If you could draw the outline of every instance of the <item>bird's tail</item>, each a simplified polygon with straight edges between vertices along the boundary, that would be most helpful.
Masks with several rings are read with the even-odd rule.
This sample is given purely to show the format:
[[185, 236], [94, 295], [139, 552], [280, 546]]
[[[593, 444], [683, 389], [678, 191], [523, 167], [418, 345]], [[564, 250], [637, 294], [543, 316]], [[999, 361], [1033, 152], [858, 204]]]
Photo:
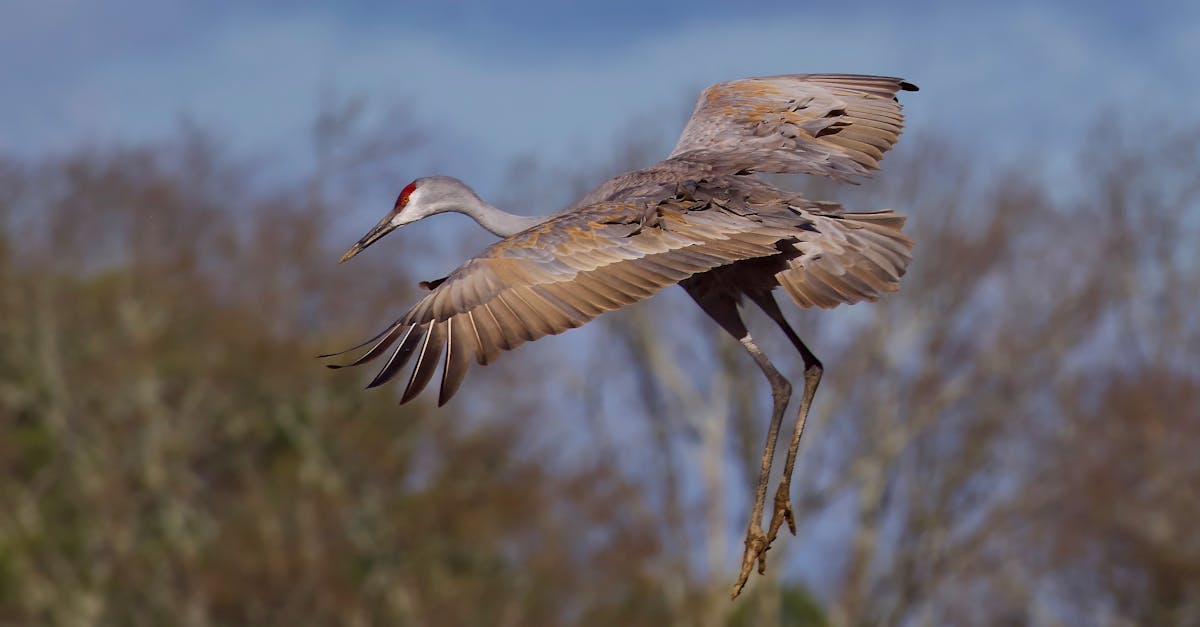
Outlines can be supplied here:
[[902, 231], [906, 217], [889, 210], [858, 213], [828, 213], [812, 215], [812, 228], [799, 237], [795, 245], [796, 255], [789, 260], [788, 268], [774, 275], [779, 283], [799, 306], [829, 308], [842, 304], [876, 300], [885, 293], [896, 291], [910, 261], [914, 241]]

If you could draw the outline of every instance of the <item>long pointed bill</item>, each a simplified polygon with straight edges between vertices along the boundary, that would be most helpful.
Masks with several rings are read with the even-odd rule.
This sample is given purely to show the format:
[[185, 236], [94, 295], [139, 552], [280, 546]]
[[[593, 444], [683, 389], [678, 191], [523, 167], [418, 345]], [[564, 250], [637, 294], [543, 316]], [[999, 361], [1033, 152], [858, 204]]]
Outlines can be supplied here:
[[340, 259], [338, 263], [343, 263], [353, 257], [376, 241], [396, 228], [397, 225], [391, 224], [392, 214], [389, 213], [374, 227], [348, 250]]

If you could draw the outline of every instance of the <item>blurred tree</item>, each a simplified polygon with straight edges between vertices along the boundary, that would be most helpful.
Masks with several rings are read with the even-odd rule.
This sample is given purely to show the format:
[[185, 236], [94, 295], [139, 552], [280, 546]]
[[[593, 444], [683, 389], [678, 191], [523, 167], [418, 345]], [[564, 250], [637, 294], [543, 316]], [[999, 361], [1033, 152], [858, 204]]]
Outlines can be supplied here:
[[[1031, 168], [979, 172], [960, 146], [909, 138], [909, 157], [892, 160], [878, 181], [860, 190], [836, 190], [816, 180], [810, 195], [841, 198], [861, 210], [895, 205], [912, 214], [917, 257], [900, 293], [873, 305], [817, 315], [800, 311], [801, 328], [828, 367], [798, 472], [797, 505], [808, 529], [839, 528], [834, 544], [781, 545], [778, 558], [806, 565], [813, 588], [822, 589], [833, 624], [1023, 624], [1057, 620], [1072, 624], [1194, 624], [1197, 619], [1196, 559], [1181, 532], [1194, 513], [1191, 485], [1200, 483], [1200, 469], [1182, 449], [1166, 450], [1146, 439], [1145, 428], [1171, 434], [1170, 444], [1195, 450], [1200, 440], [1193, 427], [1200, 344], [1196, 256], [1188, 253], [1200, 234], [1200, 185], [1190, 168], [1200, 157], [1200, 134], [1186, 129], [1153, 147], [1109, 132], [1093, 141], [1072, 186], [1041, 180]], [[733, 538], [724, 526], [728, 507], [746, 497], [722, 476], [729, 430], [741, 485], [749, 485], [764, 415], [757, 372], [736, 353], [706, 352], [694, 335], [706, 324], [688, 316], [684, 303], [658, 299], [611, 323], [608, 331], [624, 338], [633, 367], [596, 384], [602, 388], [640, 386], [639, 402], [650, 423], [647, 438], [675, 476], [699, 478], [692, 502], [674, 504], [707, 541], [707, 567], [691, 569], [715, 600], [725, 587]], [[783, 596], [766, 590], [755, 597], [757, 624], [780, 624]], [[709, 617], [727, 612], [714, 600]]]
[[[911, 215], [917, 258], [901, 292], [874, 305], [793, 315], [827, 367], [800, 461], [794, 495], [802, 532], [770, 554], [777, 567], [736, 605], [726, 599], [765, 413], [760, 378], [752, 365], [676, 292], [473, 372], [470, 392], [440, 411], [422, 403], [398, 408], [388, 391], [362, 392], [354, 374], [327, 372], [309, 356], [352, 342], [405, 309], [418, 278], [380, 255], [360, 257], [352, 272], [333, 263], [346, 242], [329, 241], [338, 212], [395, 171], [394, 161], [421, 144], [402, 112], [376, 118], [362, 101], [330, 99], [314, 127], [314, 171], [283, 182], [262, 163], [226, 155], [220, 140], [192, 126], [164, 144], [88, 149], [34, 164], [0, 158], [0, 624], [366, 624], [527, 625], [1200, 624], [1200, 548], [1191, 529], [1200, 513], [1200, 366], [1200, 270], [1194, 248], [1200, 237], [1200, 128], [1180, 127], [1153, 144], [1112, 124], [1087, 145], [1073, 179], [1045, 181], [1027, 164], [1006, 170], [982, 165], [958, 145], [907, 137], [878, 180], [855, 191], [811, 180], [811, 193], [863, 210], [892, 205]], [[670, 139], [633, 128], [606, 161], [540, 170], [536, 158], [516, 165], [502, 204], [528, 208], [545, 198], [567, 198], [603, 175], [648, 162]], [[414, 240], [401, 249], [407, 261], [435, 251]], [[779, 338], [772, 357], [795, 360]], [[774, 337], [774, 327], [756, 318], [762, 338]]]
[[639, 500], [638, 491], [608, 464], [555, 470], [540, 462], [554, 453], [531, 448], [525, 396], [506, 394], [480, 376], [476, 393], [490, 398], [492, 421], [464, 421], [424, 404], [399, 409], [387, 393], [365, 394], [351, 377], [333, 375], [310, 357], [357, 336], [411, 299], [416, 280], [380, 260], [362, 259], [352, 282], [335, 273], [337, 252], [325, 238], [333, 184], [317, 193], [310, 181], [259, 193], [254, 168], [222, 156], [212, 137], [187, 128], [173, 144], [74, 153], [23, 172], [4, 171], [23, 185], [7, 187], [0, 216], [23, 227], [14, 250], [0, 246], [0, 469], [0, 624], [552, 624], [586, 617], [633, 617], [644, 624], [661, 622], [654, 584], [638, 572], [657, 562], [658, 544], [622, 506]]

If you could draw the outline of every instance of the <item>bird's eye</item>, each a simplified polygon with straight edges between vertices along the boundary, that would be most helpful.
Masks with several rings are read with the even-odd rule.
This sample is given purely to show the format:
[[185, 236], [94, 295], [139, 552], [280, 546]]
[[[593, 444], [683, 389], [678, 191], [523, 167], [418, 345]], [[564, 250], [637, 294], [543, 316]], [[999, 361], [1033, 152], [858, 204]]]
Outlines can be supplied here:
[[410, 196], [416, 190], [416, 181], [410, 183], [405, 187], [403, 189], [398, 197], [394, 206], [395, 210], [399, 210], [408, 204]]

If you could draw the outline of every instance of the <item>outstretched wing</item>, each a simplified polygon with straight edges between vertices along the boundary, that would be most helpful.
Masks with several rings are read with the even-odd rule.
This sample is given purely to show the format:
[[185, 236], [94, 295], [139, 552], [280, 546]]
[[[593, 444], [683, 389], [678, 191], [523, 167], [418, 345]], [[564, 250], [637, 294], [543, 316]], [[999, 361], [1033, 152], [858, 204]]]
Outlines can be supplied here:
[[604, 313], [643, 299], [691, 275], [739, 260], [778, 254], [777, 242], [793, 235], [805, 219], [798, 215], [788, 219], [727, 211], [712, 202], [676, 197], [662, 201], [601, 203], [550, 219], [538, 226], [498, 242], [454, 272], [374, 340], [375, 344], [350, 365], [358, 365], [382, 355], [395, 346], [370, 388], [390, 380], [415, 354], [416, 362], [401, 401], [408, 402], [430, 382], [444, 350], [445, 356], [439, 401], [442, 405], [454, 394], [463, 379], [471, 358], [484, 365], [494, 360], [500, 351], [579, 326]]
[[773, 173], [804, 173], [830, 176], [842, 180], [868, 175], [897, 140], [904, 124], [900, 106], [895, 96], [899, 90], [916, 91], [917, 87], [898, 78], [850, 75], [799, 74], [737, 80], [713, 85], [704, 91], [671, 156], [713, 164], [729, 171], [743, 170]]

